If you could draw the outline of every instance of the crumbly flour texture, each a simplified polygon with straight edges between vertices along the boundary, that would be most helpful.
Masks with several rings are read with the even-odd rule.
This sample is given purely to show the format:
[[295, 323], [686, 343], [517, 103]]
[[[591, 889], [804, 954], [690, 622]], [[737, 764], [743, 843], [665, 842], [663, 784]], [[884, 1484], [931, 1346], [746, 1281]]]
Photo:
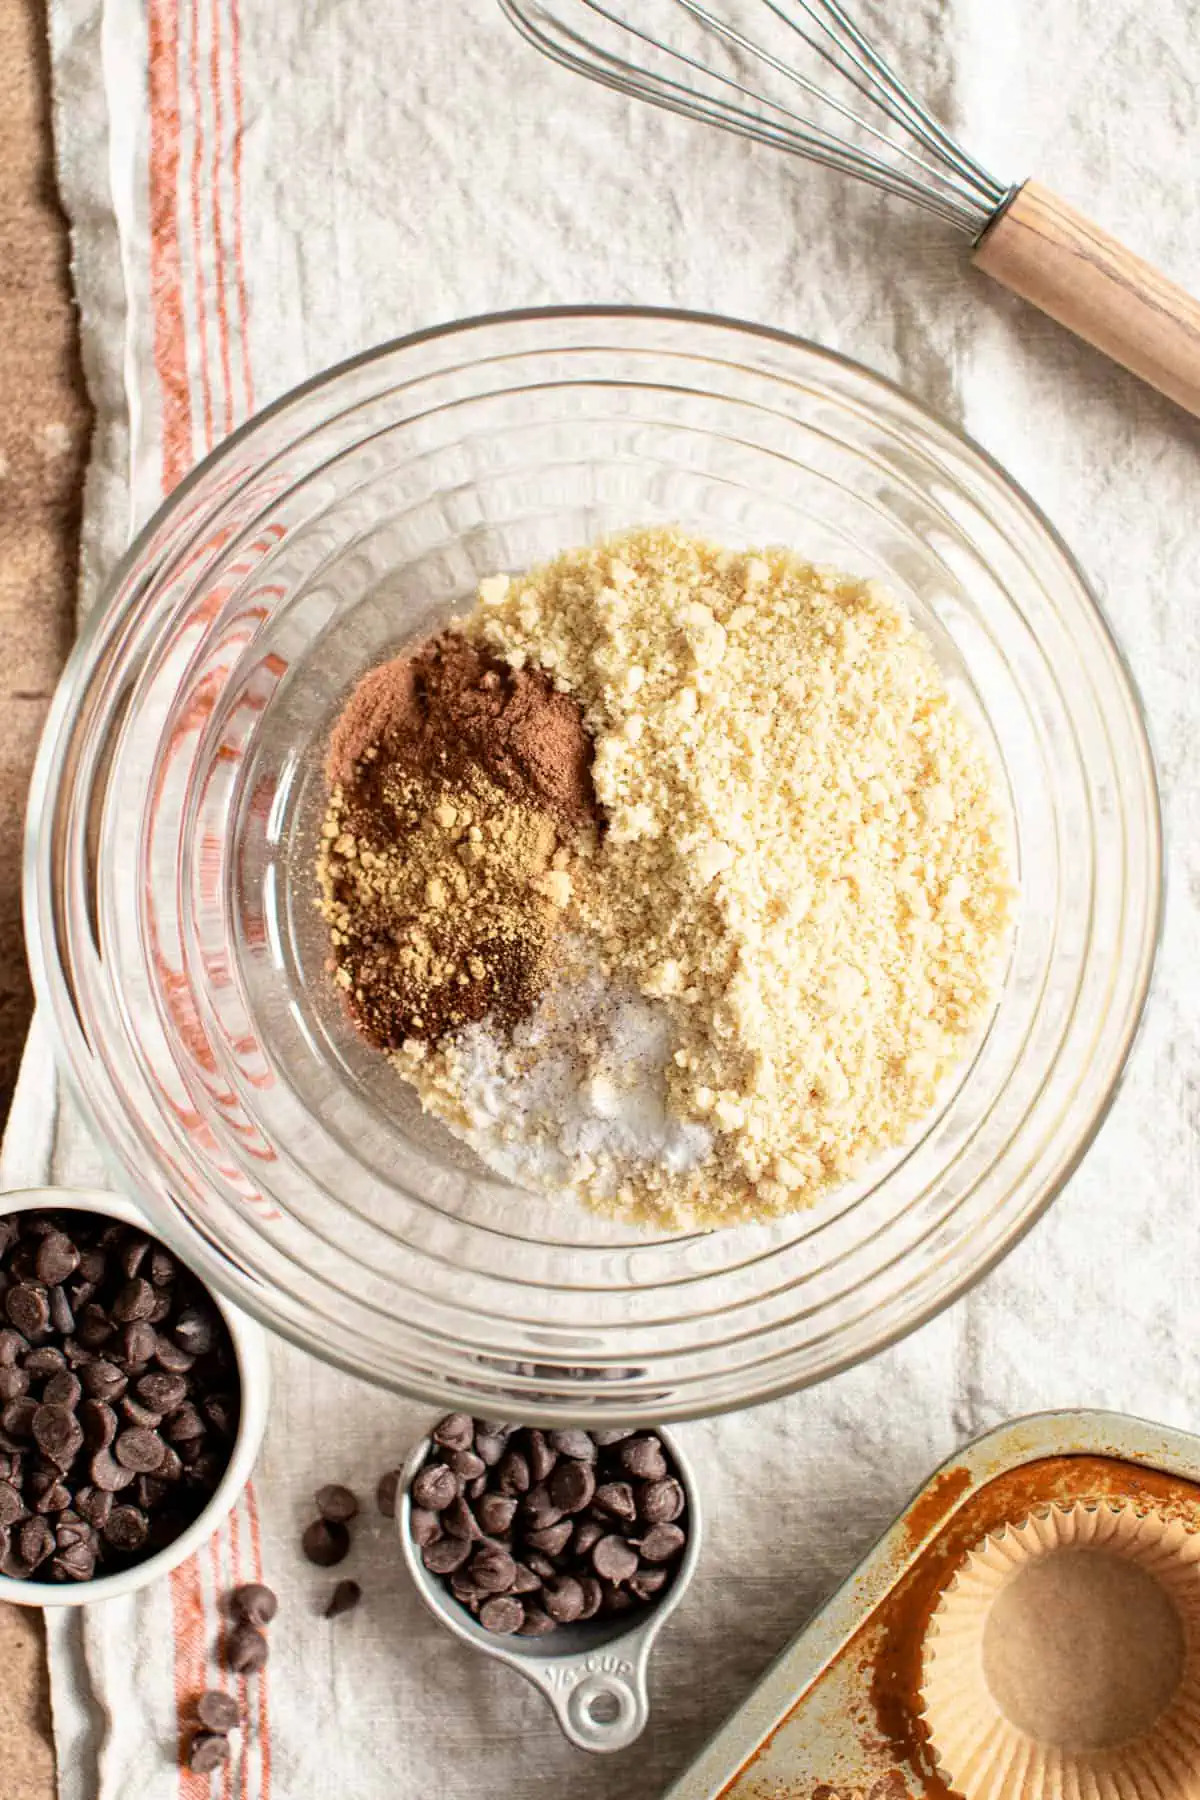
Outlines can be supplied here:
[[531, 1186], [569, 1188], [605, 1211], [670, 1227], [715, 1226], [801, 1208], [904, 1139], [931, 1108], [995, 1002], [1015, 903], [1006, 815], [991, 762], [903, 605], [879, 584], [807, 564], [788, 551], [735, 552], [656, 528], [569, 553], [525, 575], [485, 580], [475, 610], [456, 627], [471, 644], [515, 673], [534, 668], [577, 703], [594, 746], [591, 773], [603, 827], [573, 857], [557, 910], [561, 947], [538, 1001], [514, 1032], [501, 1036], [485, 1018], [434, 1043], [409, 1040], [393, 1054], [426, 1102], [500, 1171]]

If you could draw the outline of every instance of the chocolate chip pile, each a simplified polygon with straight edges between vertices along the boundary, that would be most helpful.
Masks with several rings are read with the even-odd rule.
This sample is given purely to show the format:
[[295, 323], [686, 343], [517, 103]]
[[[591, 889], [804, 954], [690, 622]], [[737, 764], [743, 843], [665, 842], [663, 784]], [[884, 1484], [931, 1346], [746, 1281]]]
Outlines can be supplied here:
[[0, 1218], [0, 1573], [22, 1580], [81, 1581], [120, 1570], [169, 1545], [202, 1511], [225, 1472], [237, 1430], [240, 1404], [236, 1359], [226, 1326], [205, 1290], [161, 1245], [134, 1228], [87, 1212], [37, 1211]]
[[666, 1448], [657, 1436], [620, 1430], [567, 1429], [546, 1433], [452, 1414], [434, 1428], [432, 1452], [412, 1482], [410, 1528], [427, 1570], [446, 1579], [453, 1595], [492, 1633], [538, 1637], [570, 1623], [623, 1613], [658, 1600], [670, 1584], [687, 1541], [686, 1494]]

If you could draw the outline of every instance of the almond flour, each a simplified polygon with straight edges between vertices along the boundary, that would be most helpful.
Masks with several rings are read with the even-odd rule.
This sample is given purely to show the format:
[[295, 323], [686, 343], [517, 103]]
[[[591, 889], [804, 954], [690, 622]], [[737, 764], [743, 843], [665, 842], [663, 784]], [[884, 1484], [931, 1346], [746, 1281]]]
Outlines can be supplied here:
[[[595, 744], [591, 778], [608, 823], [598, 853], [576, 869], [563, 919], [597, 948], [610, 978], [657, 1004], [670, 1028], [664, 1102], [674, 1120], [709, 1131], [713, 1148], [698, 1166], [631, 1164], [623, 1181], [599, 1183], [579, 1158], [566, 1182], [603, 1209], [661, 1224], [715, 1226], [805, 1206], [905, 1136], [929, 1109], [995, 1000], [1014, 902], [1005, 815], [989, 760], [903, 606], [880, 585], [811, 566], [788, 552], [735, 553], [668, 531], [646, 529], [568, 555], [523, 577], [486, 580], [465, 635], [516, 671], [535, 666], [578, 703]], [[461, 1110], [465, 1068], [451, 1042], [408, 1059], [428, 1104], [448, 1117]]]

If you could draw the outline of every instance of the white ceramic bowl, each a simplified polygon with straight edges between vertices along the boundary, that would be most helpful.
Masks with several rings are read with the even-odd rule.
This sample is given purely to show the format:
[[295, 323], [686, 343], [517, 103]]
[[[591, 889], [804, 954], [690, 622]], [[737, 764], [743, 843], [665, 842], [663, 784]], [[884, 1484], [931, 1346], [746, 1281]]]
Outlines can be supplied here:
[[[58, 1584], [0, 1577], [0, 1601], [36, 1607], [78, 1606], [131, 1594], [162, 1578], [205, 1543], [232, 1508], [253, 1470], [265, 1429], [269, 1394], [269, 1371], [265, 1336], [261, 1329], [216, 1294], [206, 1289], [227, 1325], [237, 1360], [240, 1385], [240, 1420], [230, 1462], [208, 1505], [170, 1545], [124, 1571], [83, 1582]], [[0, 1216], [32, 1210], [53, 1209], [93, 1213], [141, 1228], [151, 1236], [158, 1236], [142, 1212], [123, 1196], [104, 1191], [43, 1188], [0, 1194]]]

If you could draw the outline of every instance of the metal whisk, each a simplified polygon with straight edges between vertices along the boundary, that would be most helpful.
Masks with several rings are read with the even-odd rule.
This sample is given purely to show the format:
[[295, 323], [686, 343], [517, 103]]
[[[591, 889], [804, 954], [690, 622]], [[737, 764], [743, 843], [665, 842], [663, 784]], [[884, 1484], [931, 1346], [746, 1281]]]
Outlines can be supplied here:
[[927, 110], [837, 0], [741, 0], [631, 0], [498, 0], [509, 20], [541, 53], [574, 72], [656, 106], [858, 177], [945, 220], [974, 239], [973, 263], [1194, 413], [1200, 415], [1200, 304], [1039, 183], [1005, 184], [984, 170]]

